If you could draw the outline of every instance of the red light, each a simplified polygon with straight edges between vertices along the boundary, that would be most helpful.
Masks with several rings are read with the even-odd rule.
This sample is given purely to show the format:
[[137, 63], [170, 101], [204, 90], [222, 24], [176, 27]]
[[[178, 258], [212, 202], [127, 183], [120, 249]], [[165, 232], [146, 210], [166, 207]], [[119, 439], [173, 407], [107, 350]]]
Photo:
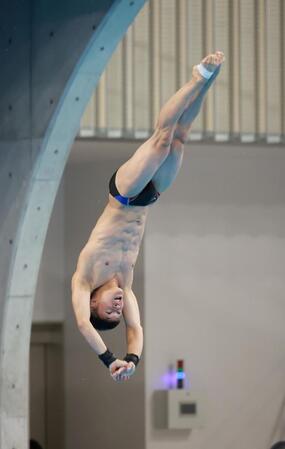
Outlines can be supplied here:
[[180, 359], [181, 360], [177, 360], [177, 369], [182, 370], [184, 370], [184, 360]]

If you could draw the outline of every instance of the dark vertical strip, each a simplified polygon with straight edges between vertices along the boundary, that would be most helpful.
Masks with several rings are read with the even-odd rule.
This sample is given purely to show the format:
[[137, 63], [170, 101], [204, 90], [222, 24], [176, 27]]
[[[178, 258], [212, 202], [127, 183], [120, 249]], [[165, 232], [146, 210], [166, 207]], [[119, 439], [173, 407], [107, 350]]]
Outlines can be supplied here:
[[[238, 77], [238, 97], [237, 95], [236, 100], [238, 103], [238, 128], [237, 132], [239, 137], [239, 141], [241, 141], [241, 135], [242, 131], [241, 126], [242, 121], [241, 114], [242, 109], [241, 102], [241, 76], [242, 66], [241, 47], [241, 43], [240, 38], [239, 38], [236, 43], [236, 47], [238, 55], [239, 62], [238, 65], [238, 70], [239, 71], [235, 70], [235, 64], [233, 67], [233, 74]], [[240, 37], [241, 33], [241, 9], [240, 0], [236, 0], [238, 1], [238, 10], [237, 19], [238, 36]]]
[[121, 97], [120, 112], [122, 119], [122, 120], [121, 124], [118, 124], [118, 127], [121, 127], [120, 134], [121, 132], [121, 138], [125, 128], [125, 123], [126, 123], [124, 115], [125, 111], [125, 106], [126, 86], [126, 82], [124, 78], [125, 72], [124, 67], [125, 59], [124, 48], [126, 44], [126, 34], [125, 34], [122, 39], [121, 44], [121, 62], [120, 66], [121, 88]]
[[149, 66], [149, 77], [150, 83], [149, 98], [150, 120], [150, 127], [152, 130], [155, 117], [155, 108], [154, 104], [155, 92], [155, 82], [154, 59], [155, 55], [154, 36], [154, 12], [153, 1], [155, 0], [150, 0], [149, 5], [149, 41], [148, 43], [150, 63]]
[[[159, 48], [158, 53], [159, 53], [158, 57], [159, 65], [159, 77], [158, 75], [159, 83], [159, 87], [158, 85], [159, 91], [159, 98], [160, 110], [162, 107], [162, 83], [163, 81], [161, 68], [162, 66], [162, 19], [162, 0], [159, 0]], [[154, 0], [152, 1], [156, 1], [158, 0]]]
[[280, 32], [281, 40], [280, 46], [281, 74], [281, 84], [280, 88], [281, 94], [281, 115], [282, 119], [281, 132], [282, 136], [281, 137], [284, 143], [285, 143], [285, 41], [285, 27], [284, 23], [285, 15], [285, 7], [284, 0], [280, 0]]
[[126, 102], [127, 96], [127, 55], [126, 40], [126, 36], [125, 34], [122, 40], [122, 112], [121, 110], [122, 116], [122, 137], [126, 136], [127, 124], [127, 100]]
[[232, 109], [233, 97], [233, 85], [232, 78], [233, 74], [232, 69], [232, 12], [231, 7], [232, 1], [228, 0], [228, 15], [227, 19], [228, 23], [228, 31], [227, 35], [228, 43], [228, 55], [226, 55], [226, 58], [230, 58], [228, 60], [229, 65], [228, 74], [228, 87], [229, 91], [228, 96], [228, 109], [229, 115], [228, 122], [227, 124], [228, 128], [226, 132], [228, 133], [228, 140], [230, 140], [232, 133], [232, 117], [233, 113]]
[[[213, 24], [212, 29], [213, 27], [212, 42], [212, 47], [211, 52], [213, 52], [217, 50], [216, 38], [216, 34], [215, 30], [216, 26], [216, 17], [217, 19], [216, 13], [216, 9], [217, 5], [216, 4], [216, 0], [213, 0], [212, 15], [212, 20]], [[217, 110], [216, 106], [217, 102], [217, 94], [215, 86], [213, 86], [213, 136], [214, 140], [217, 132], [217, 125], [216, 114]]]
[[204, 31], [206, 28], [206, 16], [207, 0], [202, 0], [202, 27], [201, 27], [203, 31], [202, 36], [202, 41], [203, 55], [206, 54], [207, 50], [206, 34]]
[[131, 118], [132, 127], [131, 131], [132, 137], [134, 136], [135, 128], [134, 114], [135, 108], [135, 81], [136, 79], [134, 67], [135, 61], [135, 48], [134, 44], [135, 32], [135, 25], [133, 25], [133, 32], [131, 36], [132, 41], [131, 44], [131, 54], [132, 74], [132, 78], [131, 82], [132, 82], [131, 94], [132, 114], [132, 120]]
[[[264, 64], [264, 94], [265, 100], [264, 98], [265, 108], [265, 114], [264, 112], [265, 117], [264, 136], [264, 140], [266, 140], [266, 136], [268, 128], [268, 69], [267, 48], [267, 38], [265, 36], [264, 45], [264, 59], [265, 63]], [[264, 25], [265, 35], [266, 35], [267, 35], [267, 24], [266, 13], [267, 15], [266, 6], [266, 1], [268, 0], [263, 0], [264, 14]]]
[[149, 69], [148, 67], [149, 73], [149, 102], [150, 122], [150, 127], [152, 127], [154, 112], [154, 108], [152, 99], [153, 97], [153, 63], [152, 65], [153, 57], [153, 21], [152, 19], [153, 15], [152, 0], [149, 0], [149, 13], [148, 17], [149, 35], [148, 47], [149, 57]]
[[182, 55], [182, 51], [180, 27], [181, 25], [180, 20], [183, 20], [181, 16], [181, 0], [178, 0], [175, 4], [175, 41], [176, 56], [175, 69], [175, 90], [179, 90], [180, 86], [181, 60], [184, 55]]
[[[206, 28], [207, 26], [207, 4], [208, 0], [202, 0], [202, 10], [201, 19], [202, 17], [201, 24], [202, 34], [202, 38], [203, 58], [206, 54], [208, 49], [207, 46]], [[204, 107], [202, 111], [202, 134], [204, 138], [205, 138], [207, 130], [207, 124], [206, 107]]]
[[48, 443], [48, 393], [48, 356], [47, 352], [48, 350], [48, 346], [47, 344], [43, 344], [44, 352], [44, 431], [45, 449], [51, 449], [53, 448], [49, 448]]
[[259, 79], [258, 68], [257, 64], [258, 58], [258, 47], [257, 43], [258, 37], [258, 9], [260, 4], [260, 0], [255, 0], [254, 3], [254, 35], [255, 51], [253, 56], [254, 58], [254, 66], [255, 68], [254, 73], [254, 78], [255, 86], [254, 93], [255, 99], [254, 97], [255, 109], [256, 113], [255, 114], [255, 121], [254, 128], [255, 126], [254, 132], [256, 137], [257, 137], [258, 131], [258, 123], [259, 115], [258, 106], [259, 102], [258, 101], [259, 97], [258, 93]]
[[152, 65], [153, 57], [153, 21], [152, 19], [153, 17], [152, 0], [149, 0], [149, 4], [148, 25], [149, 38], [148, 43], [148, 58], [149, 62], [148, 66], [149, 86], [149, 134], [151, 134], [154, 114], [153, 95], [154, 88], [153, 87], [154, 80], [153, 77], [153, 63]]
[[254, 9], [255, 13], [254, 15], [255, 21], [254, 26], [255, 28], [254, 33], [255, 47], [255, 51], [253, 57], [254, 57], [255, 77], [255, 100], [254, 98], [255, 106], [255, 133], [256, 139], [260, 138], [259, 121], [260, 114], [259, 107], [260, 101], [259, 103], [260, 89], [259, 90], [260, 82], [260, 76], [258, 68], [259, 52], [258, 40], [259, 36], [258, 30], [259, 26], [259, 8], [262, 7], [260, 0], [255, 0], [254, 5]]
[[33, 154], [33, 97], [33, 41], [34, 35], [33, 31], [34, 27], [34, 0], [30, 0], [29, 4], [30, 14], [30, 21], [29, 25], [30, 29], [30, 34], [29, 51], [30, 49], [29, 58], [29, 113], [29, 131], [30, 153], [29, 151], [30, 157], [30, 168], [32, 169], [34, 159], [36, 155]]
[[233, 135], [233, 117], [234, 113], [233, 106], [234, 97], [233, 92], [233, 79], [234, 75], [233, 66], [233, 31], [232, 33], [233, 27], [233, 12], [232, 3], [233, 2], [229, 1], [228, 13], [229, 33], [229, 53], [226, 57], [228, 62], [229, 72], [229, 112], [230, 117], [229, 118], [229, 138], [231, 139]]
[[[266, 41], [265, 32], [262, 36], [262, 31], [266, 30], [265, 2], [267, 0], [256, 0], [256, 33], [255, 37], [256, 41], [256, 69], [255, 67], [256, 75], [256, 125], [257, 139], [260, 140], [264, 136], [262, 133], [262, 118], [264, 121], [264, 114], [266, 113], [264, 105], [265, 105], [265, 101], [264, 94], [265, 90], [264, 81], [266, 77], [267, 71], [266, 63], [264, 65], [262, 73], [261, 71], [262, 61], [265, 61], [265, 57]], [[263, 22], [259, 21], [263, 18]]]

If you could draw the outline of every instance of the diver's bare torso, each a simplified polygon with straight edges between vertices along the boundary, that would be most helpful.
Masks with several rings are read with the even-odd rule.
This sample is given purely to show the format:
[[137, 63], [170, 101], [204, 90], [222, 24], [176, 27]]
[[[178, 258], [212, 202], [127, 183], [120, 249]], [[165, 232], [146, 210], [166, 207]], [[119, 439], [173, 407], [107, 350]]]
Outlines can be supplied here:
[[[181, 88], [169, 100], [161, 110], [156, 127], [152, 136], [138, 148], [132, 157], [117, 170], [114, 180], [115, 194], [127, 198], [135, 197], [143, 193], [143, 189], [148, 186], [151, 181], [156, 193], [162, 193], [172, 184], [180, 168], [182, 162], [184, 145], [194, 119], [198, 113], [205, 94], [218, 74], [220, 66], [224, 60], [223, 52], [217, 52], [204, 58], [199, 66], [194, 66], [192, 79]], [[145, 226], [149, 206], [126, 206], [109, 194], [109, 200], [107, 205], [95, 226], [87, 243], [81, 252], [78, 263], [77, 272], [81, 281], [87, 282], [91, 291], [101, 286], [116, 277], [121, 288], [131, 288], [133, 277], [133, 269], [136, 262]]]
[[99, 287], [116, 276], [122, 289], [131, 287], [133, 279], [133, 271], [137, 258], [144, 231], [149, 206], [124, 206], [109, 194], [109, 201], [102, 214], [99, 218], [93, 230], [87, 243], [80, 253], [78, 263], [78, 267], [82, 275], [90, 286], [91, 291]]

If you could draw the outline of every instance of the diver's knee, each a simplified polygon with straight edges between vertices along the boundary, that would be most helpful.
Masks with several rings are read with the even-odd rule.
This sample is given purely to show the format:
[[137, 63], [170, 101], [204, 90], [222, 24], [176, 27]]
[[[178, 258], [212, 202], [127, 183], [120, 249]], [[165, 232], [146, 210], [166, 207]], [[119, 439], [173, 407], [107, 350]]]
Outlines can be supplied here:
[[178, 146], [178, 144], [183, 145], [187, 142], [189, 133], [189, 130], [181, 127], [176, 127], [175, 132], [174, 130], [173, 140]]
[[174, 131], [172, 127], [162, 127], [156, 126], [152, 138], [153, 136], [153, 141], [156, 148], [161, 151], [168, 152], [169, 152], [170, 147], [173, 139], [173, 135]]

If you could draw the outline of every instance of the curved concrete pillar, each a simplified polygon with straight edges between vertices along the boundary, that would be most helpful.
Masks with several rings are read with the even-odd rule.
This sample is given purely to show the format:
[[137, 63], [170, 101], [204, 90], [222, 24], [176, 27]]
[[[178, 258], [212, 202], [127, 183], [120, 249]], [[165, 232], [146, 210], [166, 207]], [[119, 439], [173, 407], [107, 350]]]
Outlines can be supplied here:
[[[1, 17], [5, 18], [7, 38], [0, 49], [3, 59], [7, 56], [7, 63], [1, 78], [1, 97], [0, 116], [5, 117], [0, 124], [1, 153], [0, 186], [7, 193], [1, 204], [2, 215], [0, 219], [0, 282], [1, 345], [0, 361], [0, 447], [10, 449], [24, 449], [28, 447], [28, 377], [30, 334], [34, 297], [42, 251], [53, 204], [71, 146], [78, 131], [82, 114], [105, 66], [116, 46], [143, 5], [145, 0], [64, 1], [60, 3], [39, 1], [16, 2], [3, 3]], [[18, 58], [10, 57], [14, 50]]]

